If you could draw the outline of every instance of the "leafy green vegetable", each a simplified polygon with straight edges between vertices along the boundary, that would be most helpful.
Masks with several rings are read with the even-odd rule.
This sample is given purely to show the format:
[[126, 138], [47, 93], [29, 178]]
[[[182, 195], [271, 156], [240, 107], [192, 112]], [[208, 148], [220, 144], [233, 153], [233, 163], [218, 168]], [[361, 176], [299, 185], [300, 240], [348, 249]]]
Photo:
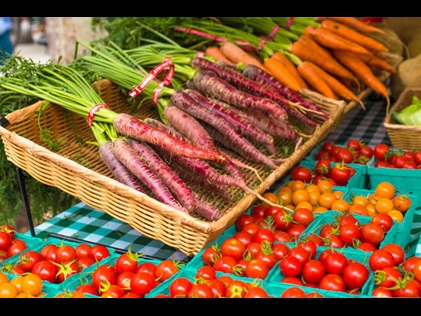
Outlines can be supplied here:
[[414, 95], [413, 98], [412, 103], [400, 111], [399, 112], [391, 111], [391, 114], [394, 119], [398, 122], [404, 125], [415, 126], [421, 126], [421, 101], [418, 97]]

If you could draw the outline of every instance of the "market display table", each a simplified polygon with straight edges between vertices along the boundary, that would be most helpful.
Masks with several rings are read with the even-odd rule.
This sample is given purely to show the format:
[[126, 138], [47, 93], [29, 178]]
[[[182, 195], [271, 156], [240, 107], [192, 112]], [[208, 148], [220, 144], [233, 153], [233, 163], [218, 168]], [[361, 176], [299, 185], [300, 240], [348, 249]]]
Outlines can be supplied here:
[[[94, 209], [81, 202], [40, 225], [34, 228], [38, 237], [43, 237], [51, 234], [55, 237], [75, 239], [88, 242], [103, 244], [121, 251], [125, 251], [131, 246], [132, 251], [141, 253], [150, 258], [161, 259], [171, 258], [175, 260], [189, 261], [189, 257], [180, 251], [161, 242], [147, 237], [125, 224], [102, 211]], [[386, 109], [385, 100], [375, 100], [372, 95], [372, 99], [365, 100], [366, 112], [358, 106], [351, 110], [336, 129], [319, 143], [330, 140], [338, 144], [344, 144], [350, 139], [364, 140], [367, 145], [374, 146], [380, 143], [390, 144], [390, 140], [383, 125]], [[421, 230], [421, 214], [416, 213], [414, 219], [409, 242], [406, 251], [408, 255], [421, 255], [421, 245], [418, 247], [418, 240]], [[273, 185], [274, 190], [282, 182], [283, 177]]]

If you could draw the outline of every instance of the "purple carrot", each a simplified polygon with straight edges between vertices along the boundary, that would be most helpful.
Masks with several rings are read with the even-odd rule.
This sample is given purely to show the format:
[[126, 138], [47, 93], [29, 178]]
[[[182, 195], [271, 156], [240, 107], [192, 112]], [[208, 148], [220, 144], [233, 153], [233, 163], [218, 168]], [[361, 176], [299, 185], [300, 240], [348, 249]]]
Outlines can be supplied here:
[[216, 221], [223, 217], [221, 213], [217, 208], [203, 200], [197, 194], [195, 201], [196, 206], [195, 210], [197, 214], [201, 215], [207, 219], [211, 221]]
[[262, 163], [266, 165], [272, 169], [278, 168], [274, 161], [257, 149], [251, 144], [248, 146], [244, 146], [240, 147], [235, 143], [233, 142], [222, 133], [218, 130], [203, 121], [202, 124], [208, 132], [211, 137], [215, 140], [220, 143], [225, 147], [239, 154], [244, 158], [253, 162]]
[[201, 175], [211, 181], [221, 184], [230, 185], [240, 187], [244, 185], [234, 178], [228, 175], [218, 173], [218, 171], [205, 161], [172, 154], [158, 147], [154, 146], [153, 147], [163, 159], [164, 158], [167, 162], [174, 161], [180, 165], [184, 167], [189, 168], [196, 173]]
[[277, 103], [270, 99], [257, 96], [246, 92], [235, 87], [223, 79], [219, 77], [213, 72], [201, 70], [200, 69], [193, 75], [193, 81], [196, 87], [207, 96], [218, 99], [241, 108], [249, 108], [247, 107], [257, 108], [274, 115], [281, 120], [288, 120], [288, 113]]
[[169, 151], [179, 155], [189, 156], [188, 157], [214, 161], [220, 163], [224, 163], [226, 159], [220, 154], [211, 150], [194, 146], [176, 139], [170, 135], [158, 130], [150, 125], [145, 123], [144, 122], [129, 114], [121, 113], [116, 116], [113, 123], [114, 127], [119, 134], [135, 139], [144, 141], [148, 143], [157, 145], [162, 147]]
[[326, 113], [315, 104], [312, 102], [305, 100], [300, 94], [296, 93], [281, 83], [281, 82], [271, 75], [258, 67], [250, 64], [248, 64], [243, 68], [243, 72], [244, 76], [250, 78], [250, 79], [263, 84], [273, 86], [280, 95], [289, 100], [300, 104], [306, 108], [315, 111], [320, 116], [325, 118], [329, 118], [329, 114]]
[[[212, 126], [222, 133], [223, 133], [226, 138], [230, 139], [233, 144], [237, 147], [243, 148], [241, 150], [245, 151], [252, 155], [256, 157], [261, 157], [261, 159], [264, 159], [265, 155], [261, 152], [249, 141], [243, 136], [226, 121], [220, 116], [205, 108], [200, 106], [193, 108], [189, 105], [193, 104], [197, 104], [188, 94], [181, 91], [177, 93], [173, 93], [171, 98], [171, 102], [178, 107], [183, 110], [191, 114], [198, 119]], [[276, 165], [270, 163], [269, 159], [265, 161], [268, 165], [276, 168]]]
[[[164, 114], [170, 124], [177, 130], [182, 134], [188, 138], [194, 145], [212, 150], [216, 152], [220, 152], [219, 151], [214, 144], [213, 140], [208, 134], [201, 124], [191, 115], [187, 113], [175, 106], [170, 103], [164, 110]], [[228, 156], [225, 163], [223, 166], [224, 169], [231, 173], [232, 176], [245, 183], [242, 175]], [[225, 156], [222, 152], [221, 154]]]
[[147, 193], [143, 185], [136, 176], [127, 169], [126, 166], [119, 161], [114, 154], [112, 150], [113, 144], [111, 141], [104, 141], [99, 147], [99, 153], [100, 157], [105, 164], [114, 176], [116, 180], [142, 193]]
[[262, 130], [276, 138], [284, 138], [294, 140], [299, 136], [296, 131], [291, 125], [288, 121], [284, 121], [276, 120], [276, 122], [272, 122], [271, 116], [265, 115], [262, 111], [254, 109], [250, 109], [244, 110], [228, 104], [219, 100], [208, 98], [209, 102], [213, 104], [218, 104], [219, 106], [228, 108], [231, 111], [242, 117], [246, 121]]
[[275, 89], [271, 86], [260, 82], [255, 81], [249, 78], [244, 75], [239, 71], [231, 66], [226, 66], [223, 64], [216, 63], [209, 60], [205, 58], [196, 56], [197, 57], [192, 58], [191, 63], [192, 67], [215, 73], [219, 77], [225, 80], [231, 84], [243, 90], [255, 91], [256, 94], [262, 95], [268, 93], [267, 90], [272, 93], [277, 93]]
[[194, 117], [188, 113], [175, 106], [170, 103], [164, 110], [164, 115], [168, 122], [173, 127], [186, 137], [195, 145], [216, 151], [218, 151], [214, 144], [212, 138], [208, 135], [206, 131]]
[[189, 80], [186, 81], [186, 88], [189, 89], [194, 90], [200, 92], [200, 91], [195, 85], [193, 81], [189, 79]]
[[156, 175], [139, 157], [133, 147], [128, 144], [126, 140], [120, 138], [113, 141], [113, 153], [121, 163], [125, 165], [127, 169], [131, 171], [137, 178], [149, 188], [159, 201], [183, 212], [188, 212], [188, 210], [182, 206], [172, 194], [168, 188]]
[[[278, 103], [288, 114], [289, 117], [293, 116], [311, 125], [318, 125], [308, 118], [302, 113], [298, 111], [289, 104], [290, 100], [281, 95], [278, 91], [279, 89], [264, 81], [260, 81], [254, 80], [235, 70], [230, 67], [225, 67], [202, 57], [196, 57], [192, 59], [191, 64], [193, 67], [213, 72], [218, 76], [238, 88], [242, 90], [253, 94], [259, 96], [271, 99]], [[315, 104], [308, 104], [308, 106], [312, 106], [312, 110], [315, 110], [322, 115], [328, 117], [326, 113], [322, 112]], [[259, 67], [255, 66], [254, 67], [259, 69], [261, 73], [267, 74], [267, 76], [272, 77], [272, 76]], [[298, 102], [298, 98], [300, 98], [300, 102], [306, 102], [304, 99], [297, 95], [296, 102]], [[307, 104], [303, 104], [305, 107]]]
[[168, 188], [181, 204], [184, 207], [190, 212], [193, 212], [195, 207], [194, 200], [194, 193], [178, 176], [168, 165], [147, 143], [130, 138], [126, 141], [133, 147], [143, 162], [148, 165]]
[[192, 171], [187, 168], [181, 166], [173, 161], [171, 161], [170, 165], [173, 169], [183, 180], [187, 182], [198, 186], [205, 191], [210, 193], [215, 194], [221, 197], [225, 203], [231, 202], [231, 197], [229, 189], [227, 185], [221, 185], [211, 181], [209, 181], [203, 177], [203, 176]]
[[274, 144], [274, 140], [272, 136], [246, 121], [242, 117], [231, 111], [227, 108], [223, 107], [216, 103], [211, 103], [208, 98], [203, 95], [195, 90], [185, 89], [184, 92], [191, 96], [194, 100], [203, 106], [210, 109], [222, 117], [238, 130], [242, 134], [257, 142], [265, 145], [270, 155], [274, 155], [276, 151]]
[[[225, 153], [221, 152], [221, 154], [225, 156], [227, 163], [222, 166], [228, 171], [236, 178], [244, 182], [242, 175], [238, 172], [237, 168], [248, 169], [255, 173], [259, 180], [263, 182], [257, 170], [254, 168], [242, 162], [241, 161], [230, 156]], [[191, 141], [187, 137], [183, 135], [174, 128], [164, 124], [160, 121], [152, 118], [146, 118], [145, 122], [167, 133], [169, 133], [173, 136], [183, 141], [187, 142]], [[212, 145], [211, 150], [215, 150], [220, 152], [216, 147], [212, 138], [212, 144], [207, 142], [208, 145]], [[202, 125], [196, 129], [198, 130], [202, 130], [206, 133], [206, 137], [211, 137], [207, 133], [207, 131], [203, 129]], [[235, 166], [231, 168], [231, 162]]]
[[174, 161], [183, 167], [188, 168], [207, 179], [208, 181], [212, 181], [221, 185], [224, 185], [237, 187], [243, 190], [247, 193], [251, 194], [270, 205], [276, 205], [267, 199], [263, 197], [257, 192], [251, 189], [246, 185], [240, 181], [230, 176], [225, 174], [221, 174], [206, 162], [202, 160], [194, 159], [183, 156], [172, 155], [172, 154], [156, 146], [152, 146], [162, 157], [168, 161]]

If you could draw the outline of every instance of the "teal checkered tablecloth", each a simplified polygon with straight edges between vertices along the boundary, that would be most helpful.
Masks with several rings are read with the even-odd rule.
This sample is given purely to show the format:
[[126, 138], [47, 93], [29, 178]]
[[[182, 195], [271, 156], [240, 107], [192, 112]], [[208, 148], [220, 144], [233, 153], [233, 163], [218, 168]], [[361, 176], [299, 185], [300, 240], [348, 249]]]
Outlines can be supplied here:
[[102, 244], [117, 250], [126, 250], [131, 246], [131, 251], [141, 253], [148, 257], [161, 260], [167, 258], [177, 260], [188, 261], [189, 257], [180, 251], [165, 244], [159, 241], [146, 237], [128, 225], [114, 218], [105, 212], [92, 208], [81, 202], [53, 217], [52, 219], [35, 227], [35, 232], [38, 237], [43, 237], [53, 233], [53, 237], [62, 238], [68, 237], [82, 242], [86, 242]]
[[[114, 218], [102, 211], [94, 209], [81, 202], [40, 225], [35, 228], [37, 236], [52, 234], [59, 236], [73, 238], [88, 242], [103, 244], [121, 250], [126, 250], [132, 244], [132, 251], [142, 253], [153, 258], [161, 259], [172, 258], [176, 260], [188, 261], [190, 258], [182, 252], [156, 240], [146, 237], [126, 224]], [[330, 140], [338, 144], [344, 144], [350, 139], [358, 139], [363, 140], [372, 147], [379, 143], [391, 144], [383, 124], [386, 110], [386, 106], [384, 100], [373, 100], [365, 99], [366, 112], [357, 106], [352, 109], [338, 127], [320, 142]], [[407, 251], [408, 255], [415, 254], [421, 256], [421, 245], [418, 245], [418, 239], [421, 232], [421, 214], [415, 214]], [[281, 178], [274, 186], [280, 185]]]

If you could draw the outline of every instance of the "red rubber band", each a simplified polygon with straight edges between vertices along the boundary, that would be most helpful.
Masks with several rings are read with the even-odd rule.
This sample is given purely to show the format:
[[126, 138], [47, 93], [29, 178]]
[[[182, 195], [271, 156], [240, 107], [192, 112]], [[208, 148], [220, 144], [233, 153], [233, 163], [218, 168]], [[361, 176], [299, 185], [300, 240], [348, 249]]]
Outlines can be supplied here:
[[286, 24], [285, 28], [288, 30], [289, 30], [292, 25], [293, 22], [295, 18], [293, 17], [289, 17]]
[[93, 123], [94, 117], [96, 112], [100, 110], [102, 108], [110, 108], [105, 104], [96, 104], [95, 106], [91, 108], [89, 112], [87, 117], [88, 123], [89, 126], [91, 127]]
[[149, 73], [140, 84], [131, 91], [130, 90], [129, 95], [134, 98], [139, 95], [147, 86], [152, 80], [156, 80], [156, 76], [160, 73], [165, 69], [169, 67], [170, 69], [166, 76], [164, 81], [166, 85], [170, 84], [171, 81], [174, 75], [174, 64], [171, 62], [170, 57], [166, 57], [163, 62], [150, 71]]

